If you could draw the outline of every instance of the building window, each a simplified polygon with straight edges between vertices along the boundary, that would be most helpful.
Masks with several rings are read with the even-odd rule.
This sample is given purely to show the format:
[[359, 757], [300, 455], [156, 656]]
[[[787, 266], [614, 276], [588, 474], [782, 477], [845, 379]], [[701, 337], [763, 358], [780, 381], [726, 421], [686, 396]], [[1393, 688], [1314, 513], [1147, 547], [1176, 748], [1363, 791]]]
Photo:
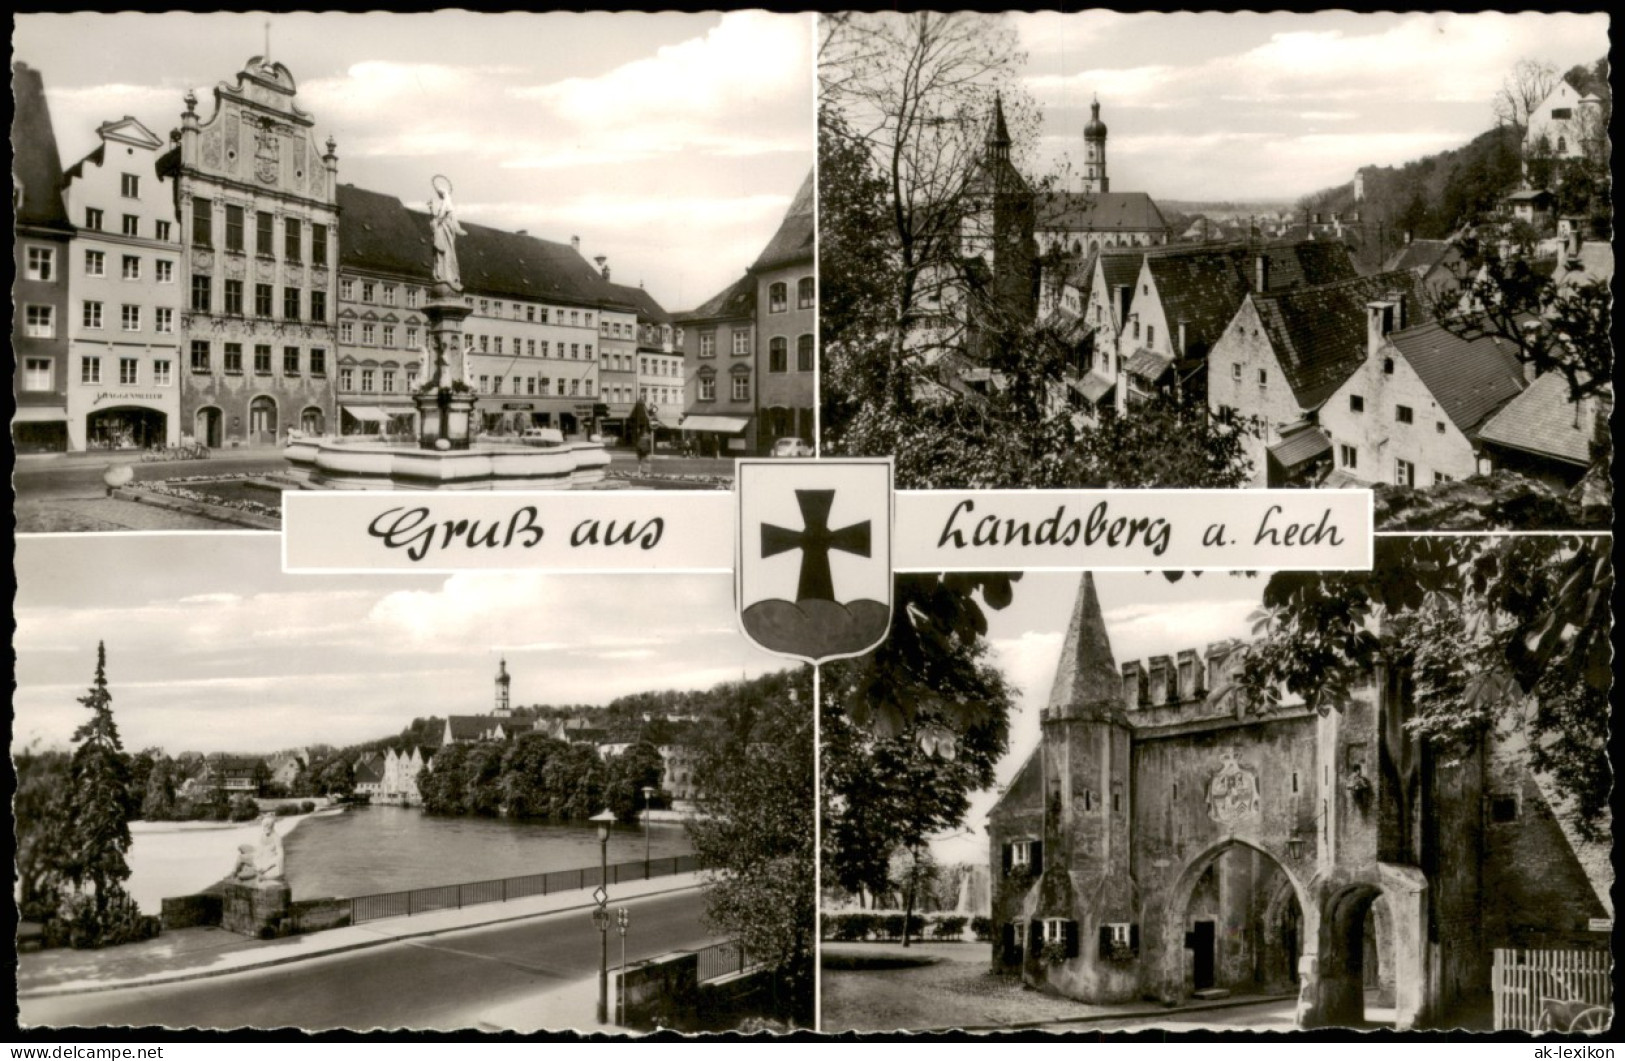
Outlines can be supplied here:
[[135, 199], [139, 198], [139, 175], [123, 173], [120, 180], [121, 196], [125, 198]]
[[1154, 347], [1155, 337], [1155, 330], [1154, 325], [1147, 325], [1146, 330], [1146, 343], [1148, 347]]
[[340, 336], [340, 341], [344, 343], [351, 343], [353, 340], [353, 324], [349, 321], [342, 321], [339, 326]]
[[775, 337], [770, 340], [769, 349], [769, 371], [775, 373], [786, 372], [788, 367], [787, 360], [788, 343], [784, 337]]
[[311, 376], [320, 377], [325, 377], [325, 350], [321, 348], [312, 348], [309, 355], [309, 368]]
[[381, 372], [382, 380], [382, 389], [384, 393], [394, 393], [395, 387], [396, 371], [386, 369]]
[[752, 346], [751, 339], [751, 333], [749, 329], [740, 328], [732, 331], [732, 356], [738, 357], [750, 355]]
[[797, 354], [797, 371], [804, 372], [811, 372], [814, 367], [814, 338], [810, 333], [798, 337]]
[[101, 329], [103, 325], [103, 304], [98, 301], [85, 301], [82, 305], [82, 326], [87, 329]]
[[293, 287], [284, 287], [283, 315], [286, 320], [296, 321], [300, 319], [301, 301], [301, 294], [300, 289]]
[[165, 359], [158, 359], [153, 362], [153, 382], [155, 386], [164, 387], [170, 386], [172, 382], [172, 361]]
[[787, 311], [787, 284], [779, 282], [769, 286], [769, 313], [779, 313]]
[[166, 220], [159, 220], [155, 222], [154, 234], [156, 240], [168, 242], [171, 238], [171, 223]]
[[324, 322], [326, 317], [326, 292], [314, 289], [310, 294], [310, 320], [314, 322]]
[[1394, 361], [1391, 357], [1383, 359], [1383, 374], [1390, 375], [1394, 374]]
[[97, 384], [101, 383], [100, 360], [99, 356], [81, 357], [81, 384]]
[[121, 219], [121, 232], [123, 236], [135, 238], [139, 236], [139, 219], [138, 215], [124, 214]]
[[1258, 386], [1262, 389], [1267, 388], [1267, 369], [1260, 368], [1258, 371]]
[[139, 305], [123, 304], [121, 308], [121, 330], [128, 332], [140, 331], [141, 327], [141, 310]]
[[394, 326], [385, 324], [382, 328], [382, 345], [389, 347], [395, 347], [395, 340], [394, 336], [395, 330]]
[[272, 347], [268, 344], [255, 344], [254, 363], [255, 373], [259, 375], [270, 375], [272, 371]]
[[174, 309], [166, 307], [156, 307], [154, 315], [154, 332], [161, 334], [172, 334], [174, 330]]
[[328, 262], [328, 226], [313, 222], [311, 228], [311, 264], [317, 266], [326, 266]]
[[361, 289], [361, 301], [365, 303], [370, 303], [374, 302], [375, 294], [375, 285], [370, 282], [363, 282]]
[[1518, 816], [1518, 801], [1516, 795], [1506, 794], [1492, 794], [1490, 798], [1490, 819], [1492, 823], [1501, 824], [1517, 821]]
[[565, 395], [566, 389], [566, 384], [564, 379], [560, 379], [556, 381], [556, 395], [561, 397]]
[[[243, 282], [238, 280], [225, 280], [224, 285], [224, 312], [228, 315], [242, 316], [244, 312], [244, 295]], [[257, 285], [261, 288], [268, 290], [268, 285]], [[268, 304], [264, 315], [269, 316], [269, 309]]]
[[[42, 282], [53, 282], [54, 276], [55, 248], [31, 246], [27, 248], [25, 276], [28, 280]], [[87, 252], [87, 273], [89, 273], [89, 258], [92, 253], [97, 254], [101, 252]]]
[[190, 364], [192, 372], [205, 373], [210, 372], [210, 343], [206, 340], [192, 340], [190, 344]]
[[299, 262], [303, 260], [302, 249], [302, 222], [297, 218], [284, 218], [284, 241], [285, 259], [290, 262]]
[[54, 382], [53, 361], [49, 358], [37, 358], [31, 357], [24, 360], [23, 390], [28, 391], [48, 391], [53, 389]]
[[1436, 434], [1445, 434], [1447, 429], [1444, 421], [1436, 421]]
[[211, 279], [206, 275], [194, 275], [191, 279], [191, 307], [194, 312], [205, 313], [210, 312], [211, 302]]
[[340, 299], [346, 301], [350, 301], [354, 299], [354, 284], [352, 280], [346, 279], [340, 280]]
[[258, 256], [266, 258], [274, 258], [274, 214], [264, 211], [256, 211], [256, 230], [255, 249]]
[[225, 208], [225, 250], [230, 251], [244, 251], [244, 211], [242, 207], [229, 204]]
[[594, 359], [593, 345], [589, 343], [590, 344], [584, 344], [584, 358], [589, 361]]
[[170, 284], [174, 282], [174, 265], [173, 261], [158, 258], [155, 262], [155, 280], [161, 284]]
[[1353, 413], [1362, 413], [1364, 410], [1364, 403], [1363, 396], [1357, 395], [1350, 395], [1349, 400], [1349, 410]]
[[698, 400], [707, 402], [714, 401], [716, 397], [716, 382], [713, 376], [701, 376], [698, 382]]
[[298, 376], [300, 372], [300, 351], [298, 347], [289, 346], [284, 348], [283, 375], [288, 376]]
[[798, 308], [803, 309], [813, 308], [816, 300], [816, 287], [814, 278], [809, 277], [801, 279], [798, 283]]
[[339, 379], [339, 389], [345, 391], [349, 391], [353, 389], [353, 370], [349, 368], [341, 368]]
[[[414, 326], [408, 326], [405, 330], [405, 345], [407, 349], [416, 349], [418, 345], [418, 341], [419, 329]], [[532, 341], [532, 354], [534, 351], [534, 344]]]
[[363, 323], [361, 333], [361, 341], [363, 345], [375, 345], [375, 326], [371, 323]]
[[386, 284], [382, 288], [383, 304], [387, 306], [394, 306], [396, 303], [396, 296], [397, 290], [396, 285]]
[[1395, 481], [1397, 485], [1411, 487], [1415, 486], [1415, 466], [1410, 462], [1403, 459], [1396, 459], [1396, 466]]
[[[85, 255], [85, 276], [101, 277], [105, 275], [105, 253], [98, 250], [86, 250]], [[37, 279], [31, 275], [30, 279]]]
[[733, 401], [748, 401], [751, 396], [749, 375], [744, 373], [739, 373], [734, 375], [732, 379], [731, 396]]
[[121, 263], [121, 278], [126, 281], [139, 281], [141, 272], [139, 256], [129, 255], [123, 255]]
[[419, 289], [410, 286], [406, 288], [406, 306], [409, 308], [416, 308], [418, 304], [419, 293]]
[[30, 338], [53, 338], [55, 334], [54, 323], [54, 306], [28, 305], [25, 308], [25, 335]]
[[1454, 477], [1450, 475], [1436, 471], [1433, 474], [1433, 481], [1435, 484], [1446, 483], [1454, 481]]
[[104, 215], [101, 209], [87, 207], [85, 213], [85, 228], [92, 231], [102, 231], [104, 220]]
[[226, 342], [223, 347], [223, 371], [228, 374], [241, 375], [243, 370], [242, 353], [242, 344], [233, 342]]
[[503, 336], [495, 336], [493, 339], [493, 353], [500, 355], [503, 353]]
[[1411, 407], [1403, 405], [1397, 405], [1395, 414], [1397, 422], [1403, 424], [1409, 424], [1413, 423], [1413, 411]]
[[138, 384], [139, 372], [139, 361], [135, 358], [119, 358], [119, 385], [132, 386]]

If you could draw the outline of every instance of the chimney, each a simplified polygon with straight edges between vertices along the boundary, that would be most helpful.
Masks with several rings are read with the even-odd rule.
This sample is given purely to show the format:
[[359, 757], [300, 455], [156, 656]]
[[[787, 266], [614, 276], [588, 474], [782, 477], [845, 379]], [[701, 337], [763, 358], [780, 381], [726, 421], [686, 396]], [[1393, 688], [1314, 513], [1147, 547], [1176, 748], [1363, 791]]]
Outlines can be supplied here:
[[571, 235], [571, 245], [573, 250], [579, 252], [580, 248], [580, 239], [579, 235]]
[[1120, 326], [1126, 326], [1128, 311], [1130, 300], [1131, 285], [1113, 285], [1113, 301]]
[[610, 279], [610, 270], [607, 264], [607, 256], [600, 254], [593, 259], [595, 263], [599, 268], [602, 278], [607, 281]]
[[1375, 357], [1381, 349], [1385, 338], [1393, 330], [1395, 310], [1395, 305], [1392, 301], [1378, 300], [1367, 303], [1368, 317], [1368, 356]]
[[1270, 262], [1267, 254], [1261, 253], [1255, 257], [1255, 292], [1260, 293], [1265, 293], [1269, 290], [1270, 268]]
[[1188, 353], [1188, 321], [1181, 319], [1177, 325], [1177, 354], [1180, 359], [1184, 359]]

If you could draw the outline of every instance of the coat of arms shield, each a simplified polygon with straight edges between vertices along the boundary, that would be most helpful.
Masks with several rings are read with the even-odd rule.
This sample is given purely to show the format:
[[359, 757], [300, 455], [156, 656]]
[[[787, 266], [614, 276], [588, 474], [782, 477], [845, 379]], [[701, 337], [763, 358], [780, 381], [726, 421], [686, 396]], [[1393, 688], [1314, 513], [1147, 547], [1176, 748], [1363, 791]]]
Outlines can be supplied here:
[[892, 600], [892, 469], [890, 460], [742, 460], [737, 463], [738, 532], [736, 562], [736, 594], [743, 631], [759, 648], [812, 663], [860, 655], [880, 645], [890, 628]]

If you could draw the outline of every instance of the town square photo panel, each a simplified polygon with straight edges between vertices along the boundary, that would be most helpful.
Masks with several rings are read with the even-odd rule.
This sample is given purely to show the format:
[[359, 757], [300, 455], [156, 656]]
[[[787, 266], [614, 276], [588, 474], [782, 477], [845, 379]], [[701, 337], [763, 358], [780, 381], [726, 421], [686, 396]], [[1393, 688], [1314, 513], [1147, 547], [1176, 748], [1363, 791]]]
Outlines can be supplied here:
[[813, 253], [813, 17], [749, 12], [703, 15], [486, 15], [451, 11], [428, 14], [40, 14], [20, 16], [13, 35], [16, 392], [17, 514], [21, 532], [278, 528], [282, 492], [308, 489], [726, 487], [736, 456], [812, 454], [816, 308]]

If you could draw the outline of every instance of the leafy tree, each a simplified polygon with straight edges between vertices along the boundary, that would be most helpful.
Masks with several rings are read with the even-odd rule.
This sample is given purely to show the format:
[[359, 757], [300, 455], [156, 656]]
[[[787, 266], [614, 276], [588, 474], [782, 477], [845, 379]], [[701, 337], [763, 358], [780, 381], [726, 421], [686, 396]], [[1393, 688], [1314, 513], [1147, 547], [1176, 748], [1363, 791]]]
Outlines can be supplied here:
[[160, 757], [153, 764], [148, 774], [140, 814], [141, 819], [150, 821], [171, 820], [175, 815], [175, 786], [172, 773], [173, 763], [166, 757]]
[[63, 869], [68, 857], [67, 842], [70, 824], [71, 763], [67, 753], [54, 750], [42, 751], [32, 747], [17, 752], [13, 758], [17, 786], [13, 803], [16, 846], [14, 855], [17, 878], [18, 916], [22, 919], [46, 922], [54, 918], [63, 895]]
[[564, 747], [563, 742], [544, 734], [532, 732], [520, 736], [507, 747], [503, 754], [499, 785], [501, 802], [509, 815], [520, 818], [545, 817], [549, 808], [544, 783], [547, 762]]
[[1493, 110], [1497, 121], [1526, 130], [1532, 114], [1558, 84], [1558, 73], [1556, 67], [1550, 63], [1527, 58], [1518, 61], [1506, 76], [1493, 101]]
[[647, 803], [641, 791], [646, 787], [656, 790], [653, 799], [659, 799], [659, 791], [664, 770], [664, 762], [657, 747], [648, 741], [640, 740], [606, 763], [605, 803], [623, 821], [634, 822]]
[[[1345, 707], [1353, 689], [1379, 660], [1411, 671], [1418, 688], [1412, 731], [1447, 754], [1458, 754], [1498, 727], [1523, 728], [1531, 767], [1548, 775], [1571, 806], [1574, 826], [1590, 839], [1608, 835], [1608, 693], [1612, 680], [1610, 600], [1613, 584], [1609, 538], [1597, 536], [1513, 537], [1379, 538], [1372, 572], [1278, 574], [1271, 577], [1257, 621], [1260, 638], [1247, 648], [1240, 684], [1258, 710], [1270, 710], [1283, 687], [1323, 713]], [[1533, 709], [1520, 716], [1526, 696], [1532, 696]]]
[[748, 955], [772, 967], [776, 1016], [808, 1026], [814, 1018], [814, 964], [813, 953], [815, 886], [813, 725], [810, 668], [721, 690], [719, 712], [698, 741], [694, 781], [701, 812], [687, 826], [700, 865], [707, 871], [706, 918], [715, 929], [738, 939]]

